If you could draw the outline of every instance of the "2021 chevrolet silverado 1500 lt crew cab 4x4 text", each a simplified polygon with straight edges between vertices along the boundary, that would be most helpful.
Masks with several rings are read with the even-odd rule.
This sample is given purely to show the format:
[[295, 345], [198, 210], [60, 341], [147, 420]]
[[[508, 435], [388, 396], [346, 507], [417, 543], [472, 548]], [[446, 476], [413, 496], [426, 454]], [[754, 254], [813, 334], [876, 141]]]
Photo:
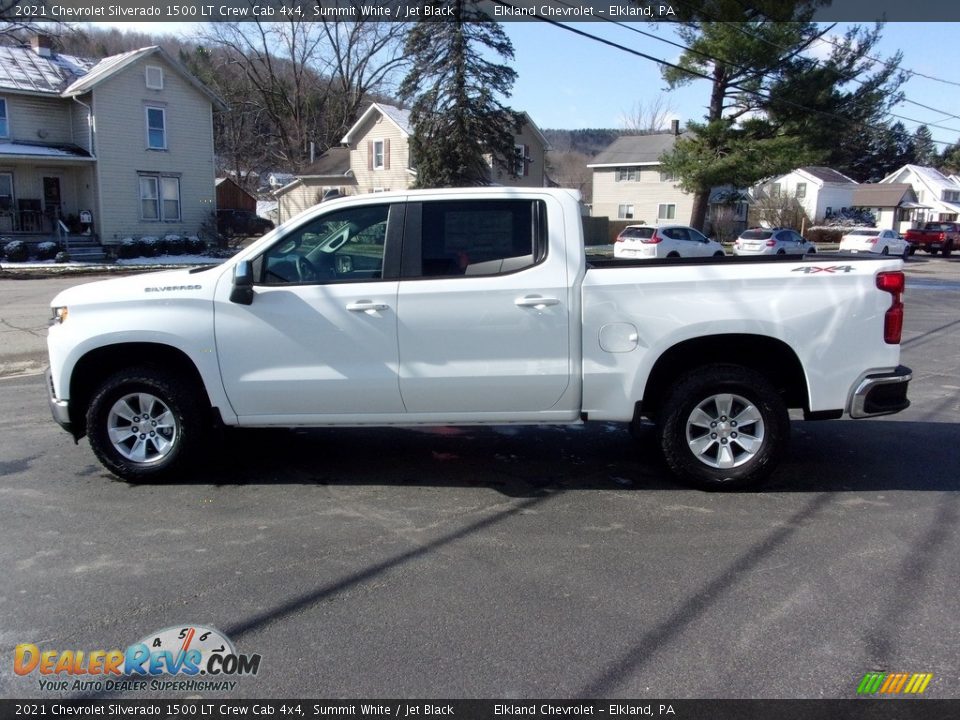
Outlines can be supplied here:
[[882, 415], [905, 409], [909, 370], [899, 365], [903, 277], [900, 259], [790, 258], [708, 258], [701, 260], [585, 260], [579, 196], [566, 190], [488, 188], [375, 194], [327, 201], [279, 227], [220, 266], [134, 276], [73, 287], [55, 297], [49, 339], [49, 393], [54, 418], [78, 439], [86, 434], [97, 457], [113, 473], [128, 480], [171, 475], [204, 447], [204, 434], [213, 423], [249, 427], [577, 423], [590, 420], [637, 422], [644, 416], [655, 420], [662, 452], [674, 473], [700, 486], [723, 488], [754, 484], [769, 474], [783, 455], [789, 431], [788, 408], [799, 408], [811, 419]]

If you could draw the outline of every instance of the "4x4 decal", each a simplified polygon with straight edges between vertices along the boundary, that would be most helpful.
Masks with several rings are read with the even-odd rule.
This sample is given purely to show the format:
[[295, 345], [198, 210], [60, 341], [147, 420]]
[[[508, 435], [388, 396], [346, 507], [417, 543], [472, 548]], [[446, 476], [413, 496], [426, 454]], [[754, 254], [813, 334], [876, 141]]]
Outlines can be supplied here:
[[854, 271], [854, 267], [849, 265], [844, 265], [840, 266], [806, 266], [793, 269], [792, 272], [802, 272], [806, 274], [826, 272], [832, 274], [841, 272], [844, 273], [848, 273]]

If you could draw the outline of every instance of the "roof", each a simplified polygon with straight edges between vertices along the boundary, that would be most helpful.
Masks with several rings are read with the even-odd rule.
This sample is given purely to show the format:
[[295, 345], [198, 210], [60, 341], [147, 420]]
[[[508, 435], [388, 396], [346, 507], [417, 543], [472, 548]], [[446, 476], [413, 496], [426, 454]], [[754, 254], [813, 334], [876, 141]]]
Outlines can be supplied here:
[[646, 165], [659, 164], [661, 156], [672, 149], [678, 137], [690, 138], [690, 133], [683, 133], [679, 136], [672, 133], [656, 133], [644, 135], [621, 136], [595, 157], [588, 167], [608, 167], [632, 165]]
[[350, 149], [337, 147], [329, 149], [312, 163], [304, 168], [297, 177], [325, 177], [346, 175], [350, 168]]
[[9, 142], [0, 142], [0, 158], [8, 157], [23, 158], [56, 158], [66, 160], [93, 160], [92, 156], [85, 150], [77, 146], [68, 144], [50, 145], [42, 145], [29, 143]]
[[891, 183], [887, 184], [860, 184], [854, 191], [852, 204], [856, 207], [868, 207], [885, 208], [899, 207], [908, 202], [916, 202], [916, 197], [911, 185], [904, 183]]
[[410, 123], [410, 111], [402, 109], [391, 104], [373, 102], [350, 128], [340, 142], [346, 145], [352, 143], [360, 129], [373, 114], [378, 113], [384, 117], [397, 127], [403, 135], [409, 137], [412, 133], [412, 127]]
[[224, 102], [160, 46], [151, 46], [97, 60], [57, 54], [46, 56], [38, 55], [32, 48], [0, 46], [0, 89], [36, 94], [66, 97], [74, 97], [86, 93], [102, 82], [140, 59], [156, 55], [160, 56], [192, 85], [215, 105], [222, 109], [226, 107]]
[[0, 46], [0, 89], [11, 91], [58, 96], [73, 81], [87, 72], [97, 63], [93, 60], [65, 55], [41, 56], [28, 47]]
[[847, 184], [857, 184], [856, 181], [841, 173], [831, 168], [822, 166], [805, 166], [798, 169], [816, 179], [826, 183]]
[[909, 164], [907, 164], [889, 175], [880, 181], [880, 183], [887, 184], [891, 184], [895, 178], [906, 171], [911, 172], [926, 185], [932, 190], [942, 191], [943, 190], [956, 190], [960, 189], [960, 184], [955, 180], [953, 176], [947, 177], [934, 168]]

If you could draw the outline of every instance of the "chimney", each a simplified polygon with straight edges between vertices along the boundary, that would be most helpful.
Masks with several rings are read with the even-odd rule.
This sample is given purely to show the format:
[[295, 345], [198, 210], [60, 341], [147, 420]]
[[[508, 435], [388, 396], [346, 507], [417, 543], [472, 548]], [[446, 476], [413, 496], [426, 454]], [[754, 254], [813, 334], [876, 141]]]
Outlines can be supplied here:
[[31, 39], [31, 47], [36, 54], [42, 57], [49, 57], [53, 55], [53, 43], [52, 38], [48, 35], [37, 32]]
[[679, 136], [680, 132], [680, 123], [679, 119], [672, 119], [671, 122], [671, 133], [676, 136]]

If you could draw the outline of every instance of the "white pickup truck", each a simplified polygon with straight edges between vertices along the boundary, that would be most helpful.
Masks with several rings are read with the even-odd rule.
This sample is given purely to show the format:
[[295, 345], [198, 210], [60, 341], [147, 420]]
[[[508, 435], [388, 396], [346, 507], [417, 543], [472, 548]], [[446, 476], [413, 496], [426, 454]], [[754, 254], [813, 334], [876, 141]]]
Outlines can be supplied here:
[[910, 371], [899, 364], [904, 280], [900, 259], [815, 256], [803, 259], [759, 258], [587, 262], [578, 194], [567, 190], [485, 188], [374, 194], [327, 201], [277, 228], [220, 266], [133, 276], [73, 287], [52, 300], [48, 384], [53, 417], [78, 440], [86, 434], [97, 457], [115, 475], [131, 480], [172, 475], [205, 449], [204, 436], [212, 426], [400, 426], [462, 424], [535, 424], [654, 420], [665, 460], [678, 477], [703, 487], [722, 489], [757, 484], [783, 457], [789, 433], [788, 408], [801, 409], [806, 419], [859, 418], [904, 410]]

